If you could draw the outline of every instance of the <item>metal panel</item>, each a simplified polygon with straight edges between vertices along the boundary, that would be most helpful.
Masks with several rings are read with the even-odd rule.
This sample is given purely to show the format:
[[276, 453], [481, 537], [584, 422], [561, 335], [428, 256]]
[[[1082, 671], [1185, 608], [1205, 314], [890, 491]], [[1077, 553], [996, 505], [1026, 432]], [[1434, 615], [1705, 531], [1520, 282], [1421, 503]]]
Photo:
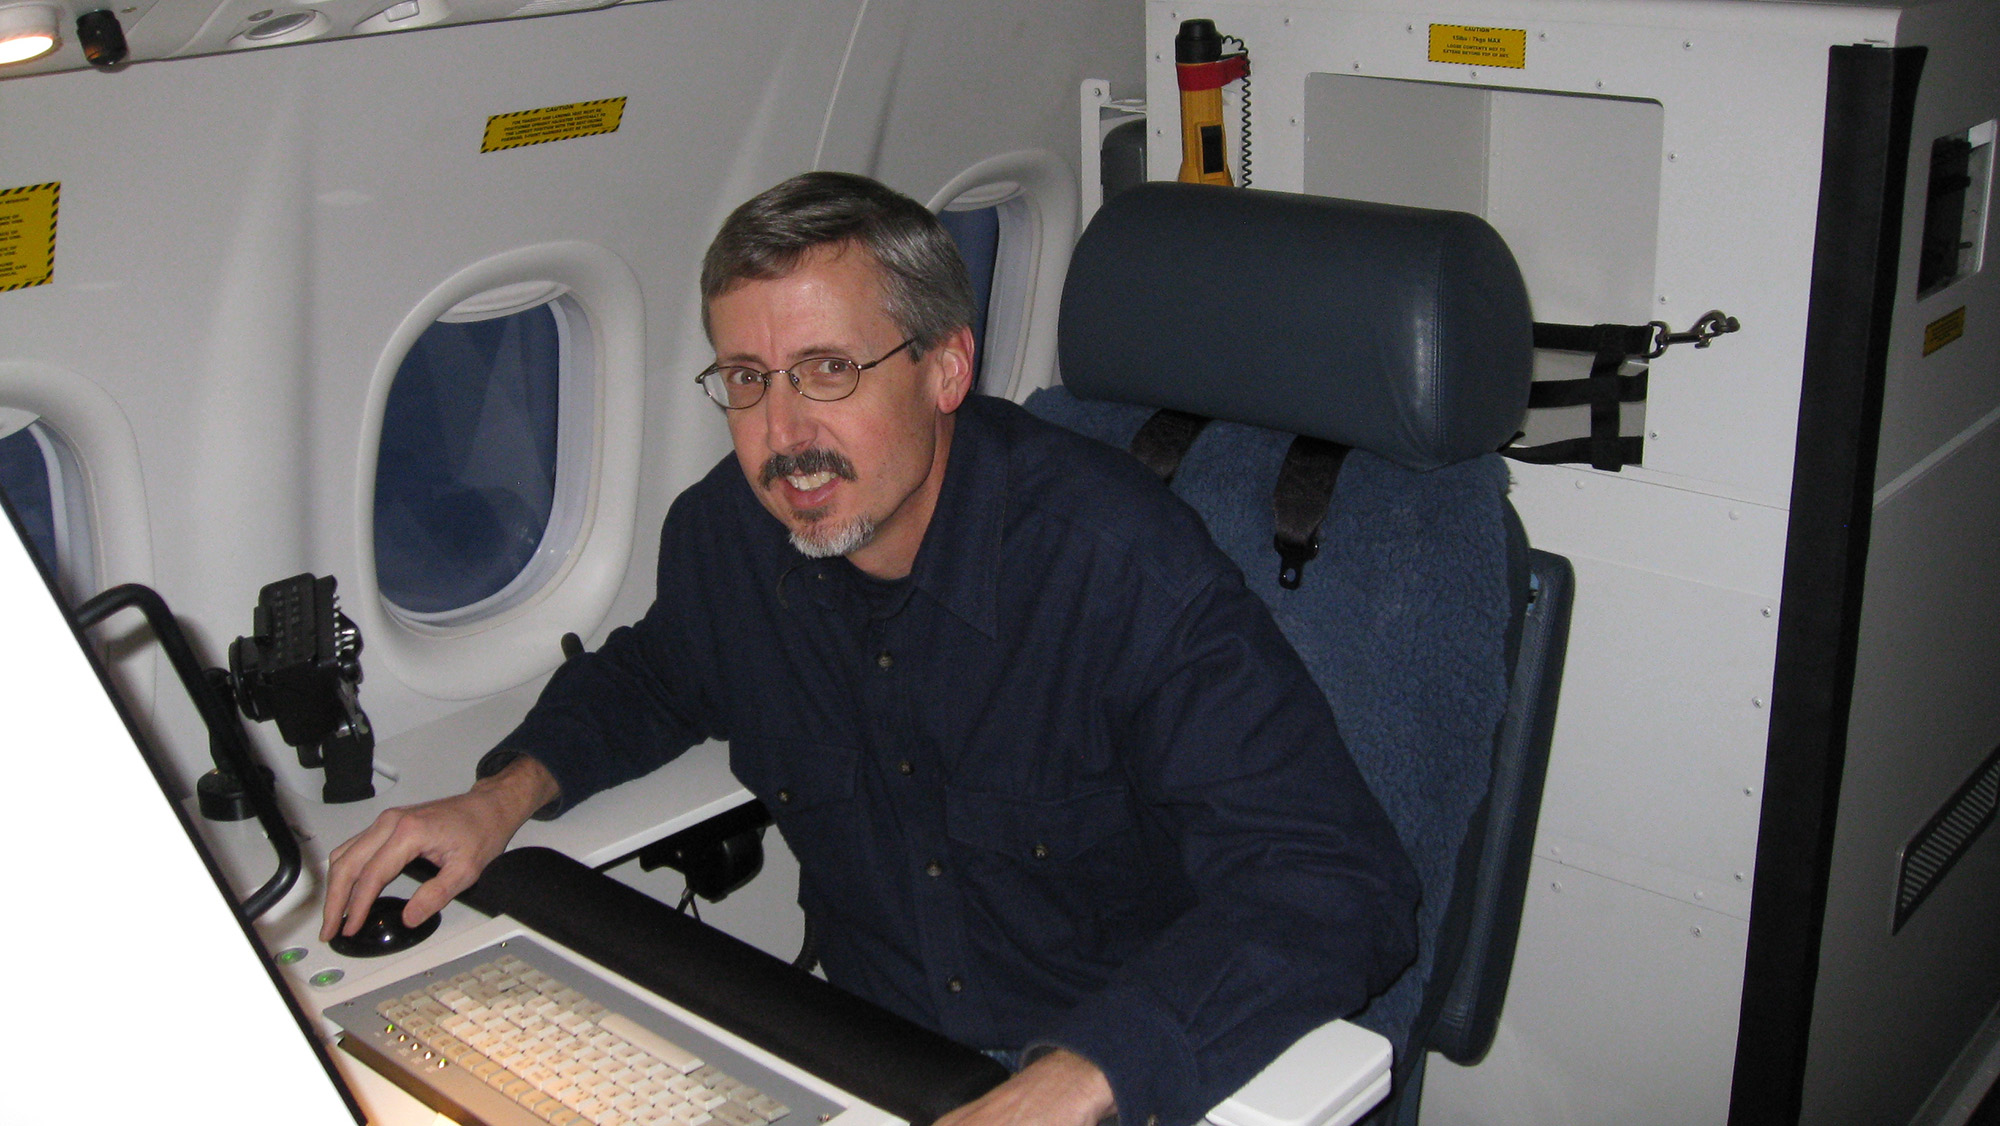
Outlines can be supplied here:
[[1747, 917], [1749, 868], [1754, 857], [1775, 621], [1768, 598], [1700, 585], [1576, 556], [1577, 591], [1568, 664], [1538, 837], [1537, 854], [1583, 866], [1646, 889]]
[[[1890, 379], [1885, 390], [1876, 481], [1878, 491], [1966, 430], [1993, 425], [1993, 409], [2000, 399], [2000, 256], [1994, 252], [2000, 226], [1987, 219], [1985, 268], [1919, 301], [1915, 295], [1931, 141], [2000, 117], [2000, 68], [1994, 65], [1995, 44], [2000, 42], [2000, 5], [1961, 0], [1918, 8], [1905, 16], [1898, 42], [1923, 44], [1930, 53], [1912, 124], [1913, 147], [1905, 192], [1907, 201], [1897, 293], [1897, 331], [1890, 343]], [[1961, 308], [1967, 309], [1963, 337], [1925, 356], [1925, 326]]]
[[1427, 1070], [1422, 1119], [1424, 1126], [1492, 1126], [1497, 1123], [1534, 1123], [1546, 1126], [1676, 1126], [1720, 1122], [1725, 1114], [1745, 925], [1743, 921], [1538, 858], [1533, 869], [1517, 958], [1499, 1036], [1487, 1057], [1474, 1068], [1457, 1067], [1433, 1055]]
[[[1857, 1124], [1908, 1120], [2000, 997], [2000, 946], [1993, 941], [1993, 920], [2000, 917], [2000, 834], [1981, 835], [1899, 934], [1890, 931], [1898, 852], [2000, 740], [2000, 592], [1992, 579], [2000, 565], [2000, 433], [1989, 428], [1876, 509], [1871, 536], [1844, 772], [1830, 874], [1805, 1086], [1805, 1121]], [[1888, 1039], [1867, 1031], [1886, 1014], [1921, 1014]], [[1932, 372], [1910, 363], [1891, 375], [1921, 383]], [[1915, 317], [1897, 321], [1899, 338], [1922, 334]], [[1966, 378], [1992, 359], [1967, 352]], [[1991, 297], [1982, 304], [1986, 317], [2000, 313]], [[1918, 133], [1916, 151], [1926, 151], [1929, 139]]]

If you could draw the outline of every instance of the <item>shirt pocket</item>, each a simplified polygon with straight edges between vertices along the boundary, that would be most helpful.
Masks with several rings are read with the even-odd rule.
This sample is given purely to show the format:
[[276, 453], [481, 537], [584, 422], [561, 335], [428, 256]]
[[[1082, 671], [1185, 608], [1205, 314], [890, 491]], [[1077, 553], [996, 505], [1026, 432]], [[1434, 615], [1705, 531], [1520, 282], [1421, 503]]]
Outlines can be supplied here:
[[946, 828], [971, 912], [1031, 954], [1029, 961], [1042, 965], [1093, 965], [1106, 972], [1129, 954], [1130, 936], [1158, 929], [1146, 924], [1153, 914], [1156, 857], [1148, 857], [1130, 793], [1115, 788], [1047, 801], [987, 792], [946, 791]]
[[1056, 800], [1032, 799], [1009, 795], [946, 789], [946, 830], [954, 841], [1031, 865], [1045, 863], [1061, 866], [1088, 864], [1092, 854], [1119, 837], [1137, 833], [1128, 791], [1108, 789]]
[[801, 866], [800, 899], [809, 906], [839, 903], [871, 892], [865, 876], [874, 844], [864, 831], [868, 820], [856, 815], [855, 796], [860, 755], [855, 748], [783, 738], [747, 736], [730, 740], [731, 772], [766, 806]]

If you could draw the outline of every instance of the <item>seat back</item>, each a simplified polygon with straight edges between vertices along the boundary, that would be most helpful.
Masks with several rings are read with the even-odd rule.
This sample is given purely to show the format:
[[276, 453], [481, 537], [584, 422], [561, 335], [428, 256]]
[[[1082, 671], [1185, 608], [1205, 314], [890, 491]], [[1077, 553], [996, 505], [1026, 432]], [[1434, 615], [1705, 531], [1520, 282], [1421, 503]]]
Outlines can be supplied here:
[[[1098, 213], [1073, 255], [1059, 330], [1064, 387], [1040, 392], [1027, 405], [1038, 414], [1125, 449], [1159, 408], [1213, 419], [1173, 460], [1171, 487], [1195, 507], [1268, 605], [1332, 704], [1344, 741], [1396, 827], [1423, 883], [1417, 962], [1354, 1020], [1389, 1037], [1397, 1052], [1397, 1091], [1380, 1119], [1414, 1111], [1414, 1078], [1427, 1047], [1471, 1063], [1490, 1041], [1511, 962], [1566, 636], [1569, 590], [1567, 561], [1530, 549], [1506, 498], [1507, 468], [1493, 451], [1513, 436], [1525, 407], [1532, 358], [1531, 319], [1520, 274], [1500, 237], [1475, 216], [1263, 192], [1157, 183], [1127, 191]], [[1273, 541], [1274, 490], [1298, 436], [1348, 447], [1296, 589], [1283, 585]]]

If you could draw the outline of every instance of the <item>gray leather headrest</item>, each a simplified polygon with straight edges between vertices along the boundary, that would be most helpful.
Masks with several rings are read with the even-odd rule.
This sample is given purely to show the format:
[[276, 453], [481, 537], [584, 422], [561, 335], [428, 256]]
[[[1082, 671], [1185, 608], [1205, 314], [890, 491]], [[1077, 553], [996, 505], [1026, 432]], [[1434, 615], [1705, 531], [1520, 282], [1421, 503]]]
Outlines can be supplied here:
[[1485, 221], [1468, 214], [1260, 191], [1155, 181], [1121, 193], [1097, 213], [1075, 249], [1062, 302], [1058, 341], [1063, 382], [1077, 396], [1157, 406], [1324, 439], [1367, 450], [1412, 469], [1427, 470], [1495, 450], [1515, 436], [1525, 409], [1532, 367], [1532, 318], [1522, 277], [1504, 241]]

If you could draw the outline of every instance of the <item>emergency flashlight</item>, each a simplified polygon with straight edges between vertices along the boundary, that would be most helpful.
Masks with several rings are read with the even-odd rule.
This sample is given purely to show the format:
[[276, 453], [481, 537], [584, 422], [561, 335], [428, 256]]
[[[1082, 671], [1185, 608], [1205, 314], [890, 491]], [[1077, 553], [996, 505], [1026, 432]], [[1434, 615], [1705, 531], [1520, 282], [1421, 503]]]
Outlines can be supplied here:
[[1229, 186], [1233, 183], [1226, 162], [1221, 88], [1247, 74], [1247, 55], [1240, 52], [1225, 57], [1222, 53], [1222, 39], [1211, 19], [1183, 20], [1175, 40], [1176, 70], [1181, 102], [1183, 159], [1178, 181]]

